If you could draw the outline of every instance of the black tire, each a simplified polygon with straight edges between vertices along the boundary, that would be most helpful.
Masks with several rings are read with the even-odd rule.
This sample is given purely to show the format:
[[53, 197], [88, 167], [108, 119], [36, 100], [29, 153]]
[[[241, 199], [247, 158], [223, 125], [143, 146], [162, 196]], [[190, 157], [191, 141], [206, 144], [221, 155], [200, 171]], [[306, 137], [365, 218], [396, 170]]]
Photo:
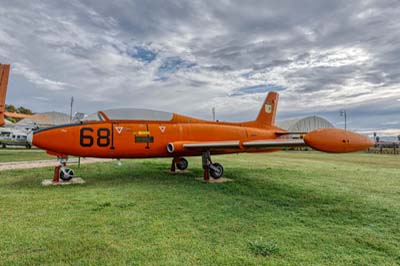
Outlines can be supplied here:
[[3, 150], [4, 149], [6, 148], [6, 144], [3, 143], [2, 146]]
[[73, 178], [74, 174], [74, 171], [72, 169], [66, 168], [65, 169], [65, 173], [66, 171], [67, 173], [66, 175], [64, 172], [64, 170], [63, 172], [61, 168], [60, 171], [60, 175], [59, 173], [60, 179], [62, 179], [64, 181], [69, 181]]
[[31, 149], [31, 145], [29, 144], [27, 144], [26, 147], [27, 149]]
[[221, 164], [217, 163], [213, 163], [212, 166], [215, 168], [217, 168], [217, 170], [212, 169], [211, 167], [210, 170], [210, 174], [214, 179], [218, 179], [223, 176], [224, 170], [223, 166]]
[[176, 165], [179, 170], [186, 170], [188, 167], [188, 162], [185, 158], [181, 157]]

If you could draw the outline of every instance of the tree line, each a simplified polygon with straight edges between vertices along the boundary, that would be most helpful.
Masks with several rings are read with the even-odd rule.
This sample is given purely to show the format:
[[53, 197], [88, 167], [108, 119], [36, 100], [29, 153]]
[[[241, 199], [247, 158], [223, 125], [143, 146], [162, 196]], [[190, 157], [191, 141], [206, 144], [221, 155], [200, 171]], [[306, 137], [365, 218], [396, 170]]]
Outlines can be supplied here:
[[[19, 107], [17, 107], [13, 105], [6, 104], [5, 106], [5, 110], [6, 112], [15, 113], [31, 115], [34, 113], [29, 109], [21, 106]], [[7, 117], [7, 121], [8, 120], [14, 123], [15, 123], [21, 120], [21, 118], [17, 118]]]

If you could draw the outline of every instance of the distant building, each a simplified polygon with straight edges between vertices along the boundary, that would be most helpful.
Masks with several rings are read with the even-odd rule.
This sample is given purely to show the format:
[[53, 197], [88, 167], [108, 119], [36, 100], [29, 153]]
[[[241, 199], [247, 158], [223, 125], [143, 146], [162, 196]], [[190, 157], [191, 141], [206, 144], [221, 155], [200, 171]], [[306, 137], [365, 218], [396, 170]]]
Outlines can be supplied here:
[[312, 131], [316, 129], [325, 128], [334, 128], [333, 124], [331, 123], [327, 120], [321, 117], [317, 116], [308, 116], [310, 117], [292, 119], [277, 121], [276, 125], [281, 128], [291, 132], [308, 132]]
[[27, 118], [23, 119], [16, 123], [16, 125], [21, 126], [27, 127], [27, 126], [32, 128], [39, 127], [39, 128], [55, 126], [70, 123], [70, 116], [66, 114], [58, 112], [46, 112], [42, 113], [38, 113], [37, 115], [44, 117], [48, 118], [47, 119], [43, 119]]

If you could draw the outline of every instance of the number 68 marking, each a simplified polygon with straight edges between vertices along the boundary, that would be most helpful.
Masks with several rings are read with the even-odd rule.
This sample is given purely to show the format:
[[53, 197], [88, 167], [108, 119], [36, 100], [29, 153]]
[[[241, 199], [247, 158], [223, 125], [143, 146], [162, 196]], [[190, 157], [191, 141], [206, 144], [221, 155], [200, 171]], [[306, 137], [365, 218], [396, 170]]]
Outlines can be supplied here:
[[[94, 131], [92, 128], [81, 128], [80, 133], [80, 145], [83, 147], [92, 147], [94, 143], [94, 137], [92, 136]], [[99, 128], [97, 131], [97, 138], [96, 142], [97, 146], [102, 147], [108, 147], [110, 144], [110, 136], [111, 134], [110, 129], [106, 128]]]

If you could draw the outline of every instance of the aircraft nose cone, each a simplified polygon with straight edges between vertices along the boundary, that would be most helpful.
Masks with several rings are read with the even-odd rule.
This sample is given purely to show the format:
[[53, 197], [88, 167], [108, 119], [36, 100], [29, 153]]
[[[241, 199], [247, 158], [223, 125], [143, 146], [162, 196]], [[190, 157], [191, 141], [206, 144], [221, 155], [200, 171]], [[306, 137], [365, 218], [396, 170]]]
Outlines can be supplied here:
[[33, 132], [30, 132], [27, 136], [27, 140], [30, 145], [32, 145], [33, 141]]

